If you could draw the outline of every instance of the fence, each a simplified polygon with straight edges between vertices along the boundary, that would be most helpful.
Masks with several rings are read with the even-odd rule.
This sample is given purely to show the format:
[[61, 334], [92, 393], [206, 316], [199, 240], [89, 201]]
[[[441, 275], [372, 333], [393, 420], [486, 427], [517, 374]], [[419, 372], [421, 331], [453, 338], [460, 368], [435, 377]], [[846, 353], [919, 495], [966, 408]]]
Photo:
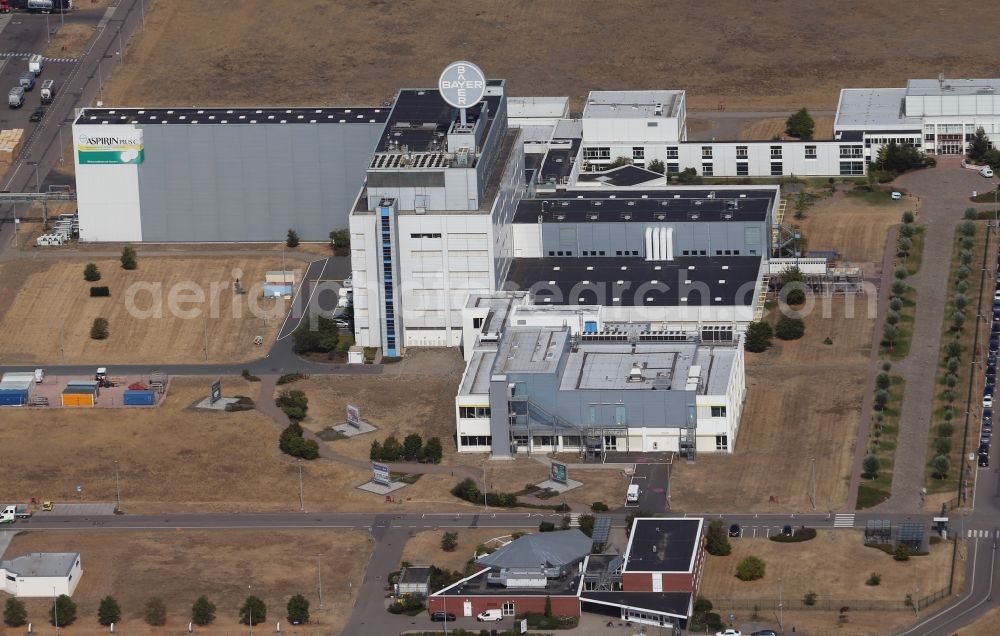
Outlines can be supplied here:
[[816, 599], [810, 606], [803, 598], [773, 599], [711, 599], [714, 611], [724, 616], [730, 612], [778, 611], [780, 604], [782, 609], [788, 611], [803, 610], [836, 611], [846, 608], [850, 611], [910, 611], [921, 610], [949, 596], [947, 588], [943, 588], [919, 599], [881, 600], [850, 600]]

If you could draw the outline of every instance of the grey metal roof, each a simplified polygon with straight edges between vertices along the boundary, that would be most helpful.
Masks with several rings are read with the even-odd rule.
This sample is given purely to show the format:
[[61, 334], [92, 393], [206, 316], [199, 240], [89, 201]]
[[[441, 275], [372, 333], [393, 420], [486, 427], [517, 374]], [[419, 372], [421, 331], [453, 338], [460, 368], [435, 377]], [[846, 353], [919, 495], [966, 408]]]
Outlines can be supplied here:
[[490, 380], [496, 356], [496, 351], [476, 351], [468, 364], [463, 383], [460, 389], [460, 395], [487, 395], [489, 391]]
[[942, 80], [936, 79], [908, 79], [906, 90], [906, 95], [923, 96], [964, 95], [991, 95], [1000, 93], [1000, 78], [970, 78], [950, 79], [946, 78]]
[[78, 552], [67, 552], [65, 553], [31, 553], [0, 562], [0, 568], [21, 577], [56, 577], [69, 575], [80, 556]]
[[921, 118], [905, 116], [903, 103], [908, 89], [900, 88], [863, 88], [859, 89], [842, 89], [834, 127], [836, 131], [845, 126], [865, 128], [877, 127], [885, 129], [910, 128], [920, 131], [922, 124]]
[[[677, 117], [679, 113], [679, 106], [685, 92], [681, 90], [632, 90], [628, 91], [591, 91], [582, 117], [619, 118], [650, 118], [655, 116], [670, 117]], [[659, 115], [655, 115], [657, 104], [662, 109]]]
[[592, 547], [592, 539], [578, 529], [525, 535], [489, 555], [477, 559], [477, 564], [493, 568], [515, 568], [562, 567], [581, 559], [589, 553]]
[[182, 108], [86, 108], [81, 111], [75, 123], [80, 124], [234, 124], [295, 123], [345, 123], [382, 124], [388, 119], [391, 108], [387, 107], [376, 108], [364, 107], [347, 108], [339, 107], [252, 108], [240, 107], [219, 107], [197, 108], [186, 107]]
[[555, 373], [570, 334], [561, 327], [508, 327], [497, 351], [494, 374], [502, 374], [510, 372], [533, 373]]
[[430, 566], [409, 566], [402, 569], [398, 583], [409, 584], [424, 584], [428, 582], [430, 577]]

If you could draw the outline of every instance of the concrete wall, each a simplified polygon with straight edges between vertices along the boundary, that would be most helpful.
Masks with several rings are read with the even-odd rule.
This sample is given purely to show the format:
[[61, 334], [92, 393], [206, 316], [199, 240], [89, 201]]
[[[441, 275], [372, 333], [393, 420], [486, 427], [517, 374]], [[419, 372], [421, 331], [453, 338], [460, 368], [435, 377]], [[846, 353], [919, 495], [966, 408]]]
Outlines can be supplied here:
[[[513, 602], [515, 615], [527, 612], [544, 613], [546, 596], [542, 594], [529, 596], [525, 595], [519, 596], [513, 591], [509, 594], [498, 593], [485, 596], [432, 596], [427, 599], [428, 612], [445, 611], [459, 617], [468, 616], [473, 617], [489, 609], [502, 609], [504, 603]], [[550, 596], [553, 616], [580, 616], [580, 599], [575, 596]], [[508, 616], [501, 623], [504, 629], [510, 627], [512, 617]]]
[[[24, 577], [0, 568], [0, 590], [20, 598], [31, 598], [46, 597], [51, 598], [54, 594], [72, 596], [79, 582], [82, 572], [81, 561], [78, 557], [69, 575], [65, 577]], [[10, 580], [11, 576], [15, 580]]]

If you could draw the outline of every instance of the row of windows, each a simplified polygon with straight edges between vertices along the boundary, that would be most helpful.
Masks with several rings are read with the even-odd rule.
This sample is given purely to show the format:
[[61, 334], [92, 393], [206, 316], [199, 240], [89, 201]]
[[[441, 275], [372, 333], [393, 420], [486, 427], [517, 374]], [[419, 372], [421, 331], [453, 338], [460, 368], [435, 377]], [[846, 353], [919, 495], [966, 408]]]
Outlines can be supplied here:
[[411, 233], [410, 236], [411, 239], [420, 239], [425, 238], [432, 239], [436, 238], [438, 239], [442, 238], [442, 233]]
[[460, 436], [460, 446], [491, 446], [492, 440], [491, 436]]
[[[469, 418], [488, 419], [490, 416], [490, 407], [461, 406], [459, 407], [460, 413], [460, 418]], [[474, 327], [479, 328], [481, 325], [476, 325], [474, 320]]]
[[548, 256], [573, 256], [573, 251], [552, 251], [548, 251]]
[[592, 251], [585, 250], [581, 252], [583, 256], [605, 256], [606, 254], [604, 250]]
[[843, 160], [840, 164], [840, 174], [850, 176], [860, 176], [864, 174], [864, 161], [850, 161], [844, 162]]
[[863, 147], [860, 145], [852, 145], [848, 146], [840, 146], [840, 158], [846, 158], [863, 157]]

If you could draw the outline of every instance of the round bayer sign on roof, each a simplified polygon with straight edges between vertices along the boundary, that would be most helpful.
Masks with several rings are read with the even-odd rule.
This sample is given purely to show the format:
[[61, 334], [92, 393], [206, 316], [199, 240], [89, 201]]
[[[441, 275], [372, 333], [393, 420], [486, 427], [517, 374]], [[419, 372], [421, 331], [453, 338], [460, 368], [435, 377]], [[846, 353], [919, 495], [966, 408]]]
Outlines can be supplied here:
[[481, 69], [469, 62], [463, 61], [457, 61], [448, 65], [441, 74], [439, 80], [439, 90], [442, 97], [448, 104], [456, 108], [466, 109], [476, 104], [483, 98], [486, 88], [486, 79]]

